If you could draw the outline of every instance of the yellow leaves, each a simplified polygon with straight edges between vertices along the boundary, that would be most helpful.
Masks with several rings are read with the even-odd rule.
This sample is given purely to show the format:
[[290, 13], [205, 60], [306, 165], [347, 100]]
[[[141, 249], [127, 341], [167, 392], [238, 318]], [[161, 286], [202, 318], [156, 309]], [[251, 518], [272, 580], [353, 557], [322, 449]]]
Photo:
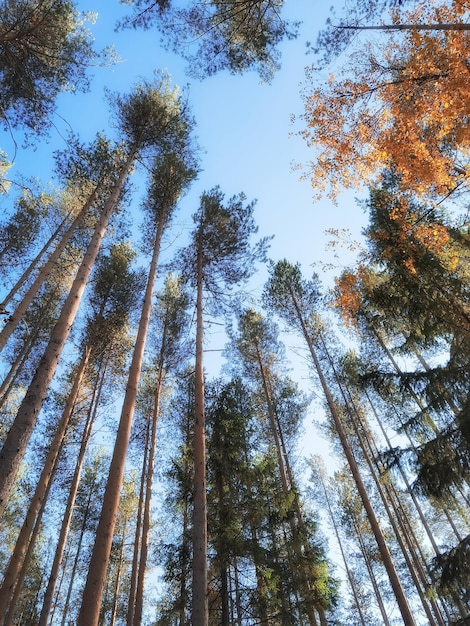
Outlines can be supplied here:
[[[313, 185], [324, 189], [327, 183], [333, 196], [343, 188], [369, 184], [382, 168], [393, 166], [402, 177], [403, 185], [420, 194], [430, 193], [447, 194], [467, 177], [456, 164], [470, 159], [470, 69], [467, 61], [470, 57], [470, 36], [468, 32], [445, 30], [440, 31], [410, 30], [393, 35], [384, 49], [368, 50], [351, 58], [349, 66], [336, 76], [331, 75], [325, 85], [305, 94], [307, 130], [302, 134], [317, 154], [310, 171]], [[399, 13], [401, 23], [451, 23], [468, 17], [457, 2], [445, 3], [420, 1], [408, 14]]]

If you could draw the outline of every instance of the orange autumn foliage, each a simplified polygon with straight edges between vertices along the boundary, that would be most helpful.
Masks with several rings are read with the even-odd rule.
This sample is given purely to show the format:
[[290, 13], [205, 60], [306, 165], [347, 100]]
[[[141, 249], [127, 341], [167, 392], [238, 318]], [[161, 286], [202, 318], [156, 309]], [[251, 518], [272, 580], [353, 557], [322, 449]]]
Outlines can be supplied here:
[[[316, 152], [315, 160], [308, 164], [313, 186], [321, 193], [328, 185], [332, 197], [345, 188], [358, 187], [373, 180], [382, 169], [393, 167], [401, 177], [402, 185], [418, 194], [447, 194], [469, 183], [470, 133], [470, 31], [449, 30], [408, 30], [381, 35], [381, 46], [368, 44], [352, 56], [338, 78], [331, 76], [329, 82], [314, 86], [317, 78], [313, 68], [307, 74], [308, 83], [304, 91], [306, 129], [301, 133]], [[391, 16], [397, 23], [420, 24], [456, 24], [469, 22], [469, 2], [453, 0], [447, 3], [427, 0], [416, 3], [413, 10]]]
[[347, 269], [336, 279], [333, 297], [333, 304], [339, 308], [346, 323], [353, 326], [357, 325], [361, 310], [376, 286], [389, 280], [403, 282], [412, 285], [419, 281], [422, 273], [427, 274], [427, 280], [433, 273], [445, 282], [453, 277], [458, 281], [468, 282], [468, 240], [463, 229], [457, 239], [451, 235], [451, 227], [439, 221], [431, 220], [405, 196], [400, 194], [387, 197], [394, 202], [389, 206], [380, 206], [380, 198], [375, 198], [376, 205], [379, 209], [373, 222], [365, 232], [370, 244], [369, 249], [363, 249], [359, 255], [355, 267]]
[[358, 322], [358, 313], [363, 301], [362, 286], [362, 280], [364, 277], [364, 269], [362, 265], [357, 265], [355, 272], [348, 270], [343, 272], [340, 276], [335, 279], [334, 298], [334, 305], [339, 308], [341, 312], [346, 325], [352, 326], [356, 326]]

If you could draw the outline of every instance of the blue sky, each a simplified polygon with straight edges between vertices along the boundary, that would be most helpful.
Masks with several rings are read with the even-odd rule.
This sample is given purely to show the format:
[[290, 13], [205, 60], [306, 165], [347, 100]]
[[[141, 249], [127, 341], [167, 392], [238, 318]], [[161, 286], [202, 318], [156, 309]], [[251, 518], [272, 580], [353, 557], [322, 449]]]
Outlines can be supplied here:
[[[350, 228], [355, 238], [359, 237], [365, 218], [352, 193], [339, 198], [336, 207], [327, 198], [315, 202], [309, 181], [299, 182], [299, 172], [291, 170], [294, 163], [307, 162], [315, 157], [295, 131], [302, 129], [302, 121], [292, 126], [291, 117], [301, 115], [303, 107], [300, 92], [305, 68], [313, 59], [305, 54], [307, 40], [313, 40], [328, 16], [329, 4], [314, 3], [310, 0], [288, 0], [286, 14], [291, 20], [302, 20], [299, 37], [282, 45], [282, 67], [270, 84], [262, 83], [255, 72], [236, 77], [225, 72], [202, 81], [190, 80], [185, 73], [185, 63], [177, 56], [161, 49], [157, 31], [114, 31], [115, 23], [130, 10], [115, 0], [83, 0], [78, 3], [80, 10], [98, 12], [97, 21], [89, 26], [95, 38], [97, 50], [113, 43], [122, 61], [113, 67], [93, 68], [90, 93], [60, 95], [49, 142], [39, 141], [34, 150], [18, 148], [13, 173], [37, 176], [45, 182], [51, 178], [53, 150], [64, 147], [68, 129], [72, 128], [85, 141], [92, 140], [98, 131], [103, 131], [111, 138], [119, 139], [109, 127], [111, 117], [104, 98], [104, 88], [127, 94], [140, 78], [151, 79], [154, 69], [166, 68], [175, 84], [188, 87], [190, 103], [197, 123], [196, 134], [203, 151], [201, 158], [202, 173], [183, 200], [165, 251], [165, 260], [169, 260], [175, 249], [182, 245], [185, 236], [177, 239], [175, 233], [183, 235], [193, 227], [191, 216], [197, 208], [200, 194], [216, 185], [228, 196], [244, 191], [248, 200], [257, 199], [255, 214], [261, 236], [274, 235], [269, 255], [275, 261], [285, 257], [301, 264], [305, 275], [310, 275], [314, 268], [329, 286], [334, 272], [321, 272], [322, 263], [348, 264], [353, 258], [345, 249], [341, 249], [341, 262], [334, 258], [332, 252], [325, 249], [330, 236], [324, 233], [327, 228]], [[293, 375], [305, 389], [311, 389], [304, 361], [289, 353], [295, 368]], [[208, 330], [207, 339], [212, 349], [224, 348], [225, 339], [218, 326]], [[131, 211], [138, 221], [139, 198], [145, 189], [144, 179], [137, 175], [134, 179], [136, 191]], [[260, 269], [251, 282], [251, 289], [255, 298], [259, 298], [267, 273]], [[207, 354], [207, 368], [215, 376], [220, 360], [215, 353]], [[9, 135], [4, 134], [0, 146], [13, 158], [14, 145]], [[302, 341], [286, 336], [286, 342], [296, 348]]]
[[[103, 96], [105, 86], [113, 91], [128, 92], [139, 78], [151, 79], [154, 69], [167, 68], [175, 84], [188, 85], [191, 106], [197, 123], [196, 134], [204, 151], [201, 164], [203, 171], [182, 204], [180, 219], [191, 227], [189, 217], [196, 207], [200, 193], [218, 184], [227, 196], [244, 191], [249, 200], [257, 198], [256, 218], [262, 235], [275, 235], [270, 254], [275, 259], [286, 257], [293, 261], [299, 261], [308, 273], [310, 264], [326, 260], [325, 245], [328, 238], [323, 232], [328, 228], [350, 228], [358, 234], [364, 218], [351, 195], [340, 199], [336, 208], [327, 199], [314, 203], [308, 181], [299, 182], [299, 172], [291, 169], [294, 162], [307, 162], [313, 156], [301, 137], [289, 135], [302, 127], [300, 122], [292, 126], [291, 115], [302, 114], [302, 103], [299, 93], [305, 66], [312, 62], [312, 58], [305, 55], [307, 39], [314, 39], [316, 31], [323, 25], [328, 14], [328, 4], [316, 3], [313, 11], [311, 0], [292, 0], [287, 3], [288, 15], [294, 20], [302, 20], [299, 39], [282, 44], [282, 68], [270, 84], [263, 84], [255, 72], [233, 77], [226, 72], [202, 81], [190, 80], [184, 70], [184, 60], [159, 48], [159, 34], [154, 31], [114, 31], [115, 22], [129, 11], [128, 7], [119, 5], [118, 0], [84, 0], [77, 3], [80, 9], [98, 12], [96, 23], [89, 26], [96, 40], [97, 49], [113, 43], [122, 60], [115, 67], [94, 68], [90, 94], [61, 95], [49, 143], [39, 145], [36, 151], [18, 149], [14, 171], [37, 176], [44, 180], [50, 179], [52, 151], [57, 147], [63, 147], [68, 125], [84, 140], [91, 140], [99, 130], [114, 137], [109, 127], [110, 115]], [[12, 157], [13, 145], [8, 135], [4, 135], [1, 145]]]

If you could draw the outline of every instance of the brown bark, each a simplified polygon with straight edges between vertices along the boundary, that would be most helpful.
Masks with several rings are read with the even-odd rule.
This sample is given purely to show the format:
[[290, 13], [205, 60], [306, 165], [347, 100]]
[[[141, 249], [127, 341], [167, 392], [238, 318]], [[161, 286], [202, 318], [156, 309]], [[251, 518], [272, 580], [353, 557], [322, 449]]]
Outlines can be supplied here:
[[57, 545], [52, 566], [43, 600], [43, 603], [39, 619], [38, 626], [47, 626], [57, 579], [62, 562], [69, 531], [80, 480], [85, 455], [98, 409], [100, 398], [104, 383], [106, 371], [106, 363], [102, 369], [101, 376], [97, 377], [83, 430], [79, 452], [76, 460], [74, 472], [67, 499], [67, 503], [63, 517]]
[[192, 626], [207, 626], [208, 622], [207, 583], [208, 578], [207, 565], [207, 510], [206, 487], [205, 420], [203, 356], [203, 291], [202, 228], [201, 224], [198, 237], [197, 266], [196, 338], [195, 367], [195, 412], [194, 435], [194, 485], [193, 526], [192, 602], [191, 612]]
[[312, 341], [294, 293], [291, 294], [303, 335], [307, 344], [329, 408], [342, 448], [347, 460], [355, 483], [370, 523], [386, 570], [405, 625], [410, 626], [415, 626], [415, 622], [408, 603], [391, 555], [365, 487], [357, 464], [348, 441], [332, 396], [325, 378]]
[[[0, 594], [0, 620], [5, 618], [12, 591], [17, 580], [36, 520], [56, 469], [58, 460], [65, 437], [81, 386], [90, 354], [90, 349], [87, 349], [82, 357], [70, 392], [53, 440], [33, 496], [29, 505], [26, 515], [7, 568], [5, 572]], [[10, 606], [10, 614], [12, 609]]]
[[40, 362], [13, 424], [8, 434], [0, 454], [0, 516], [3, 512], [12, 486], [28, 443], [37, 421], [38, 416], [59, 362], [61, 354], [67, 340], [89, 277], [91, 272], [113, 210], [118, 200], [121, 189], [134, 161], [134, 155], [130, 154], [122, 169], [118, 180], [103, 208], [101, 216], [83, 259], [57, 322], [51, 334], [49, 343]]
[[113, 535], [120, 498], [120, 494], [136, 399], [150, 317], [154, 285], [161, 241], [167, 216], [162, 212], [156, 234], [154, 247], [134, 351], [130, 368], [124, 400], [105, 491], [100, 519], [96, 533], [95, 541], [82, 600], [77, 626], [94, 626], [98, 625], [101, 601], [106, 579], [106, 575], [111, 549]]
[[41, 258], [59, 235], [62, 229], [66, 224], [70, 217], [70, 214], [68, 214], [50, 237], [43, 247], [29, 265], [6, 296], [0, 306], [0, 308], [5, 308], [11, 300], [25, 283], [27, 281], [38, 264]]
[[148, 463], [148, 451], [150, 436], [151, 421], [147, 420], [145, 435], [144, 450], [144, 454], [142, 464], [142, 469], [140, 482], [139, 497], [137, 508], [136, 525], [134, 536], [134, 544], [129, 593], [127, 615], [126, 622], [127, 626], [132, 626], [134, 618], [136, 590], [139, 567], [139, 557], [141, 546], [141, 540], [144, 503], [146, 479]]
[[64, 234], [54, 250], [17, 306], [16, 309], [8, 319], [4, 327], [0, 333], [0, 351], [3, 349], [10, 336], [13, 332], [36, 295], [39, 289], [52, 272], [59, 258], [75, 231], [90, 209], [97, 197], [98, 186], [92, 193], [87, 201]]
[[142, 529], [142, 537], [135, 605], [134, 626], [140, 626], [142, 621], [144, 593], [144, 580], [147, 564], [148, 549], [150, 526], [150, 513], [152, 494], [153, 477], [157, 430], [160, 408], [160, 401], [163, 378], [163, 357], [165, 338], [165, 330], [160, 355], [160, 363], [158, 376], [155, 393], [154, 407], [152, 416], [150, 445], [146, 485], [145, 502]]
[[338, 544], [345, 569], [349, 584], [354, 598], [354, 602], [357, 609], [362, 626], [367, 626], [363, 613], [352, 574], [348, 564], [348, 560], [345, 554], [342, 541], [339, 532], [328, 494], [328, 491], [324, 482], [321, 470], [318, 470], [318, 472], [327, 507], [328, 512]]

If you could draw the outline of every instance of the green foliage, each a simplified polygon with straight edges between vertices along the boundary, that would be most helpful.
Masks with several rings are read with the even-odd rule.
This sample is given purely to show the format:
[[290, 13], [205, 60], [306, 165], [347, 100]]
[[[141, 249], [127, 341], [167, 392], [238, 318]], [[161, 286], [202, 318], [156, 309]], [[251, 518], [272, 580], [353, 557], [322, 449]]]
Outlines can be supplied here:
[[[126, 0], [125, 4], [132, 4], [134, 12], [122, 22], [121, 26], [147, 29], [154, 26], [159, 29], [168, 45], [184, 56], [189, 63], [189, 71], [192, 76], [201, 78], [212, 75], [219, 71], [226, 69], [235, 74], [255, 69], [264, 80], [270, 80], [275, 72], [280, 66], [279, 44], [285, 39], [291, 39], [297, 37], [298, 23], [290, 23], [281, 16], [284, 0], [224, 0], [205, 0], [201, 2], [190, 2], [188, 6], [172, 7], [169, 0]], [[197, 42], [197, 46], [190, 47], [188, 52], [187, 41]]]
[[255, 202], [246, 204], [244, 193], [232, 197], [224, 204], [224, 195], [217, 186], [210, 191], [202, 194], [198, 211], [193, 217], [197, 228], [193, 231], [191, 244], [182, 254], [183, 273], [194, 284], [197, 278], [197, 258], [199, 249], [202, 260], [202, 279], [204, 288], [216, 299], [219, 306], [224, 302], [225, 298], [236, 285], [247, 280], [255, 270], [255, 262], [264, 260], [269, 238], [263, 238], [253, 245], [250, 240], [258, 230], [253, 217]]
[[165, 72], [156, 73], [153, 81], [143, 81], [135, 85], [133, 90], [130, 94], [124, 95], [108, 92], [107, 97], [115, 116], [116, 125], [120, 133], [128, 143], [129, 150], [138, 152], [141, 157], [148, 156], [154, 157], [167, 152], [184, 153], [189, 142], [189, 136], [194, 124], [180, 90], [176, 87], [171, 87], [169, 75]]
[[156, 157], [151, 173], [149, 187], [143, 207], [145, 212], [146, 218], [143, 226], [145, 243], [149, 248], [153, 249], [156, 230], [159, 223], [161, 228], [165, 228], [169, 225], [174, 211], [178, 202], [197, 175], [197, 164], [191, 151], [187, 149], [186, 153], [164, 152]]
[[86, 90], [88, 86], [86, 71], [97, 56], [92, 47], [92, 37], [82, 23], [91, 16], [83, 16], [78, 12], [74, 3], [67, 0], [4, 0], [0, 7], [0, 121], [7, 129], [22, 126], [35, 133], [44, 133], [50, 125], [57, 95], [62, 91]]

